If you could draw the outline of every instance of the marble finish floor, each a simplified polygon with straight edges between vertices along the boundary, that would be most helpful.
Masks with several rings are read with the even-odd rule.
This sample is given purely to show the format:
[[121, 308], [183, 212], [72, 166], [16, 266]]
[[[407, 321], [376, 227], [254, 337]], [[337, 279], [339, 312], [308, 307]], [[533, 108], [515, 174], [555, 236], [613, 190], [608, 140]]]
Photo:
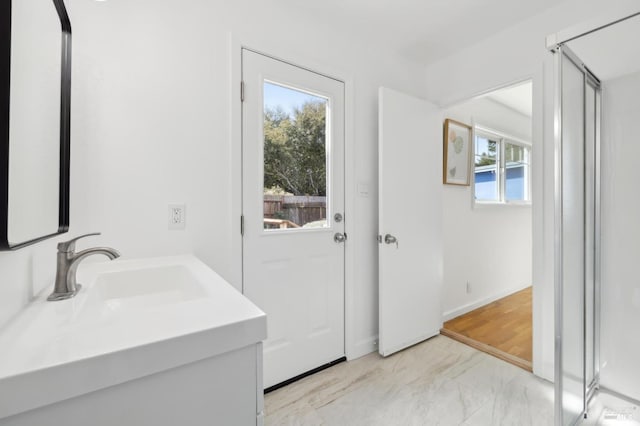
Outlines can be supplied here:
[[553, 425], [553, 385], [517, 367], [444, 336], [437, 336], [385, 359], [374, 353], [350, 362], [340, 364], [266, 395], [265, 400], [266, 425], [403, 425], [453, 425], [496, 426], [500, 425], [535, 426]]
[[[487, 426], [553, 426], [553, 408], [554, 392], [552, 384], [536, 377], [524, 370], [444, 336], [437, 336], [385, 359], [374, 353], [347, 363], [342, 363], [273, 392], [265, 396], [266, 425], [333, 425], [402, 426], [409, 425], [446, 426], [450, 425]], [[597, 394], [590, 407], [588, 417], [580, 426], [640, 426], [640, 406], [603, 391]]]

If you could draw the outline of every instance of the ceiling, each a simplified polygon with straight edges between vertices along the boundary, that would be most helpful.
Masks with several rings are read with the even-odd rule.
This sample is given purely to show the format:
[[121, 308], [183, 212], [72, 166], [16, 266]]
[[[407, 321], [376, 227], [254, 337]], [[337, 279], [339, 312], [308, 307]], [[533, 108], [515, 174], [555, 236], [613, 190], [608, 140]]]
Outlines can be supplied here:
[[426, 65], [449, 55], [450, 53], [471, 45], [500, 31], [562, 2], [564, 0], [535, 0], [525, 1], [503, 0], [333, 0], [314, 1], [293, 0], [271, 0], [275, 3], [291, 12], [299, 12], [305, 19], [323, 20], [327, 22], [327, 26], [367, 42], [369, 46], [383, 45], [410, 59]]
[[497, 90], [483, 96], [503, 105], [529, 117], [532, 117], [532, 83], [530, 81], [524, 83]]
[[631, 73], [640, 71], [640, 32], [640, 15], [587, 35], [567, 43], [567, 44], [593, 73], [602, 81], [613, 79]]

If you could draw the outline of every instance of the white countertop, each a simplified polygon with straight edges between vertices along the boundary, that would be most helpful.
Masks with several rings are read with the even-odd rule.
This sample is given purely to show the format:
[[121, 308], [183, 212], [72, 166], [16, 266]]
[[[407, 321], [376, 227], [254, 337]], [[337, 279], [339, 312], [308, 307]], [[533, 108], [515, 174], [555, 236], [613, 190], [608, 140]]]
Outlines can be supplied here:
[[[28, 305], [21, 314], [0, 330], [0, 418], [5, 417], [144, 376], [254, 344], [266, 338], [266, 315], [222, 278], [192, 255], [160, 258], [110, 261], [81, 265], [76, 278], [84, 286], [77, 296], [65, 301], [47, 302], [46, 298], [52, 289], [47, 289]], [[177, 303], [166, 303], [162, 300], [149, 304], [142, 295], [137, 299], [146, 303], [136, 303], [129, 299], [123, 304], [114, 299], [107, 304], [97, 304], [94, 299], [99, 290], [93, 287], [100, 274], [177, 266], [187, 268], [199, 287], [197, 296], [184, 298]]]

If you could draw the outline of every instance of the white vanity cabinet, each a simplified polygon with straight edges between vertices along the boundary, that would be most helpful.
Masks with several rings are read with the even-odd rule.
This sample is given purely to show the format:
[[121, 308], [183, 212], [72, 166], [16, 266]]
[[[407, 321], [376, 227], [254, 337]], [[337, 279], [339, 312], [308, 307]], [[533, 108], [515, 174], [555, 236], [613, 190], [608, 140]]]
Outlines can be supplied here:
[[86, 287], [73, 299], [60, 302], [45, 302], [46, 293], [36, 300], [0, 334], [0, 426], [42, 426], [46, 425], [83, 426], [140, 426], [259, 425], [263, 423], [262, 342], [266, 337], [266, 315], [194, 256], [175, 257], [112, 262], [88, 265], [79, 271], [78, 277]]
[[1, 426], [48, 426], [52, 425], [77, 426], [141, 426], [252, 425], [261, 424], [262, 390], [258, 388], [256, 378], [260, 375], [258, 357], [262, 356], [261, 345], [254, 345], [188, 364], [35, 409], [0, 420]]

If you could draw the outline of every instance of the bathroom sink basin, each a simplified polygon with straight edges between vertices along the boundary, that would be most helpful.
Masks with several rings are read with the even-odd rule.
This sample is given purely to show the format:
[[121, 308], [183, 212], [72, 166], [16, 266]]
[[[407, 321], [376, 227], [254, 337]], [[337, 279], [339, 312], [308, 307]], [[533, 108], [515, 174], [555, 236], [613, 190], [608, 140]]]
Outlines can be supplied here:
[[246, 347], [266, 339], [266, 315], [215, 272], [193, 255], [157, 258], [107, 261], [81, 264], [77, 272], [77, 281], [83, 285], [81, 291], [71, 299], [52, 302], [45, 300], [52, 288], [46, 288], [7, 326], [0, 330], [0, 419], [39, 407]]
[[207, 293], [194, 274], [185, 265], [167, 265], [141, 269], [133, 269], [120, 271], [106, 272], [99, 274], [89, 292], [86, 308], [93, 309], [95, 304], [103, 304], [107, 308], [114, 311], [122, 309], [132, 309], [178, 303], [206, 297]]

